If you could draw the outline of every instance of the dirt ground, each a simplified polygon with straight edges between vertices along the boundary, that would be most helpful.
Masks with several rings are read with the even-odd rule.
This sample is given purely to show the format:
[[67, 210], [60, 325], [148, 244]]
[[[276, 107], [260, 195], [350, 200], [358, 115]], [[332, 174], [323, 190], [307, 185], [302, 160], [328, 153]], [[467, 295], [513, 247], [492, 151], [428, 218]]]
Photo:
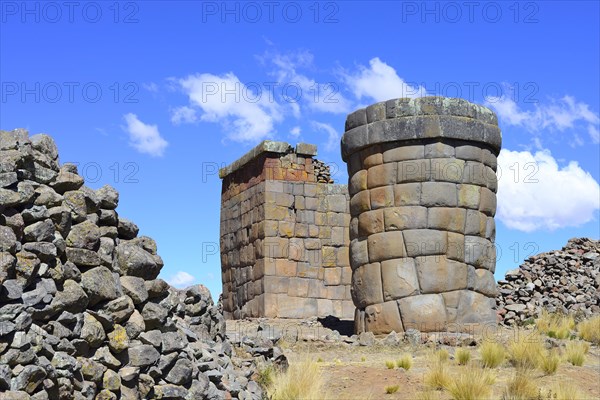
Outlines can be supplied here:
[[[308, 324], [304, 321], [276, 320], [261, 320], [268, 328], [263, 333], [271, 329], [284, 337], [277, 343], [283, 350], [290, 363], [300, 362], [307, 359], [317, 362], [320, 366], [327, 390], [323, 398], [334, 399], [399, 399], [416, 400], [420, 393], [428, 389], [423, 383], [423, 379], [430, 363], [432, 349], [443, 347], [450, 353], [448, 364], [451, 373], [457, 372], [461, 367], [452, 358], [456, 347], [427, 343], [412, 349], [408, 343], [402, 343], [398, 346], [386, 346], [380, 341], [371, 346], [361, 346], [345, 343], [352, 332], [348, 324], [325, 327], [320, 324]], [[534, 382], [541, 390], [547, 390], [555, 383], [564, 381], [576, 386], [584, 396], [581, 400], [600, 400], [600, 348], [592, 345], [583, 366], [579, 367], [573, 366], [566, 361], [562, 361], [555, 375], [544, 376], [543, 372], [536, 370], [533, 375]], [[496, 378], [492, 390], [492, 399], [501, 399], [507, 382], [514, 374], [516, 369], [506, 363], [493, 371]], [[228, 331], [251, 335], [252, 331], [256, 332], [258, 321], [228, 321]], [[389, 369], [385, 366], [386, 361], [396, 361], [403, 353], [413, 355], [413, 366], [407, 371], [397, 368]], [[477, 363], [480, 359], [477, 346], [470, 346], [471, 363]], [[433, 397], [442, 400], [453, 398], [445, 391], [437, 391]], [[399, 390], [392, 394], [386, 394], [386, 387], [399, 384]], [[500, 328], [499, 335], [506, 337], [514, 332], [507, 328]], [[341, 335], [332, 341], [331, 335], [336, 329]]]

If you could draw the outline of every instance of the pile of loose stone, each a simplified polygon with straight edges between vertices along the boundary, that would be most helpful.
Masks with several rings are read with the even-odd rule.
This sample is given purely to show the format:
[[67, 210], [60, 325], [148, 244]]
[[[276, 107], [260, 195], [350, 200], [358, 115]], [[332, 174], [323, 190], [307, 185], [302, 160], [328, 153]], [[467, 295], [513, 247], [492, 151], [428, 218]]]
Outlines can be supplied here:
[[331, 177], [330, 166], [323, 162], [317, 159], [313, 159], [314, 174], [318, 183], [335, 183]]
[[543, 309], [553, 312], [571, 313], [583, 317], [588, 317], [595, 314], [600, 314], [600, 241], [583, 238], [572, 238], [561, 251], [553, 251], [529, 257], [519, 268], [507, 272], [504, 280], [498, 282], [499, 294], [497, 298], [498, 310], [504, 324], [511, 325], [538, 316]]
[[272, 347], [247, 360], [239, 359], [226, 336], [224, 319], [219, 305], [214, 305], [209, 291], [201, 284], [179, 291], [157, 277], [163, 264], [152, 238], [138, 236], [138, 226], [117, 215], [118, 192], [109, 186], [94, 190], [86, 187], [74, 164], [59, 165], [57, 147], [48, 135], [29, 136], [25, 130], [0, 131], [0, 390], [2, 399], [185, 399], [222, 398], [261, 399], [261, 388], [252, 379], [256, 358], [266, 363], [273, 354]]

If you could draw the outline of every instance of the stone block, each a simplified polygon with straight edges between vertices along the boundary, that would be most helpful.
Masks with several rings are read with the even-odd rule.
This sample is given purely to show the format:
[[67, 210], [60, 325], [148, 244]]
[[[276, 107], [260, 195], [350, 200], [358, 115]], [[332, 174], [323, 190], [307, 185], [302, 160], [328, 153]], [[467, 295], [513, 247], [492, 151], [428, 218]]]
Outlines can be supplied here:
[[485, 165], [479, 162], [467, 161], [465, 164], [463, 178], [462, 182], [466, 184], [473, 184], [481, 186], [486, 186], [486, 174]]
[[368, 169], [372, 167], [377, 165], [381, 165], [383, 162], [380, 145], [374, 145], [366, 148], [361, 151], [362, 161], [363, 168]]
[[482, 149], [482, 161], [485, 165], [490, 167], [494, 171], [496, 171], [497, 167], [497, 158], [495, 154], [488, 149]]
[[463, 262], [465, 261], [464, 254], [464, 235], [458, 233], [452, 232], [447, 232], [448, 239], [446, 255], [449, 259], [458, 261]]
[[396, 143], [391, 143], [385, 147], [389, 147], [383, 151], [383, 163], [402, 161], [409, 160], [423, 159], [425, 146], [423, 145], [399, 145]]
[[455, 156], [455, 148], [448, 144], [439, 141], [432, 143], [424, 145], [424, 158], [450, 158]]
[[433, 207], [428, 210], [427, 223], [427, 227], [430, 229], [434, 229], [445, 230], [460, 233], [464, 233], [465, 227], [466, 210], [459, 208]]
[[396, 163], [388, 163], [384, 164], [378, 165], [372, 167], [368, 169], [367, 181], [367, 185], [369, 189], [377, 187], [392, 185], [396, 183], [397, 176]]
[[446, 231], [442, 231], [427, 229], [416, 229], [414, 230], [406, 230], [402, 232], [404, 236], [404, 240], [406, 248], [406, 253], [408, 257], [445, 254], [447, 249], [447, 240], [448, 234]]
[[381, 264], [381, 268], [383, 291], [383, 296], [385, 301], [399, 299], [408, 296], [414, 295], [419, 293], [419, 287], [414, 260], [410, 258], [401, 258], [384, 261]]
[[379, 263], [368, 264], [363, 265], [354, 270], [352, 278], [352, 285], [351, 292], [354, 303], [358, 308], [364, 309], [366, 306], [383, 302], [383, 296], [381, 276], [381, 268]]
[[464, 174], [465, 162], [462, 160], [451, 158], [436, 158], [430, 160], [431, 168], [431, 179], [434, 181], [441, 181], [457, 183], [461, 183]]
[[[422, 182], [430, 179], [430, 169], [431, 167], [429, 159], [419, 159], [415, 160], [411, 160], [398, 162], [397, 173], [397, 178], [396, 182], [399, 183]], [[394, 165], [393, 164], [383, 164], [386, 165]]]
[[379, 208], [390, 207], [394, 205], [394, 190], [393, 186], [384, 186], [382, 187], [374, 188], [370, 190], [371, 209], [374, 210]]
[[478, 236], [465, 236], [465, 262], [478, 268], [482, 268], [491, 269], [491, 264], [495, 265], [495, 245], [486, 239]]
[[349, 295], [346, 290], [347, 286], [338, 285], [335, 285], [331, 286], [327, 286], [327, 298], [334, 300], [341, 300], [349, 298], [350, 293]]
[[497, 192], [498, 185], [498, 181], [497, 176], [494, 170], [488, 166], [485, 166], [485, 171], [486, 187], [495, 193]]
[[480, 147], [472, 145], [464, 145], [460, 145], [456, 146], [455, 150], [455, 154], [456, 158], [461, 159], [467, 161], [475, 161], [482, 162], [482, 151]]
[[294, 196], [294, 208], [297, 210], [304, 210], [305, 208], [305, 200], [304, 196], [296, 195], [298, 196]]
[[496, 305], [495, 297], [488, 297], [473, 291], [467, 290], [461, 292], [457, 313], [456, 322], [462, 330], [469, 330], [472, 325], [481, 329], [487, 327], [496, 327], [496, 313], [494, 309]]
[[320, 298], [318, 299], [317, 300], [317, 308], [318, 316], [322, 318], [330, 315], [334, 315], [333, 304], [332, 300]]
[[305, 206], [306, 210], [309, 210], [316, 211], [318, 207], [318, 199], [314, 197], [305, 197]]
[[324, 284], [323, 280], [315, 279], [310, 279], [308, 287], [308, 297], [313, 298], [319, 298], [326, 299], [328, 293], [327, 288]]
[[283, 258], [275, 259], [275, 265], [276, 275], [280, 277], [291, 277], [296, 276], [297, 272], [297, 261], [294, 261]]
[[358, 233], [360, 237], [364, 237], [375, 233], [384, 232], [384, 210], [380, 209], [378, 210], [368, 211], [360, 214], [358, 218]]
[[298, 277], [289, 278], [288, 289], [287, 293], [291, 296], [298, 297], [308, 297], [308, 289], [310, 280]]
[[341, 268], [336, 267], [332, 267], [330, 268], [325, 268], [324, 275], [324, 282], [326, 286], [336, 285], [340, 285], [341, 284], [342, 272]]
[[381, 261], [394, 258], [401, 258], [406, 256], [406, 250], [404, 244], [403, 235], [401, 231], [393, 231], [387, 232], [377, 233], [369, 236], [367, 240], [368, 244], [369, 261], [372, 262]]
[[421, 200], [420, 204], [423, 206], [432, 207], [457, 207], [457, 185], [453, 183], [441, 182], [424, 182], [422, 185]]
[[404, 332], [403, 324], [401, 319], [398, 305], [396, 301], [389, 301], [384, 303], [371, 305], [365, 308], [365, 327], [366, 331], [371, 332], [376, 335], [381, 334], [385, 334], [394, 331], [398, 333]]
[[362, 169], [358, 171], [352, 175], [349, 181], [348, 188], [350, 195], [354, 195], [356, 193], [367, 189], [367, 170]]
[[480, 194], [480, 200], [479, 211], [491, 217], [495, 216], [497, 200], [496, 199], [496, 195], [490, 190], [486, 188], [482, 187]]
[[485, 236], [486, 229], [487, 223], [487, 219], [486, 215], [478, 211], [472, 210], [468, 209], [470, 210], [466, 210], [466, 223], [464, 233], [467, 235], [477, 235], [483, 237]]
[[338, 226], [333, 226], [332, 229], [331, 240], [331, 244], [335, 246], [342, 246], [346, 243], [345, 240], [345, 235], [346, 229], [342, 227]]
[[[278, 226], [278, 232], [280, 237], [285, 237], [289, 238], [294, 237], [295, 225], [295, 223], [291, 221], [279, 221]], [[276, 221], [271, 221], [274, 222]]]
[[321, 249], [321, 260], [322, 266], [327, 267], [335, 267], [337, 263], [337, 248], [328, 246], [323, 246]]
[[404, 207], [395, 207], [387, 208], [383, 210], [386, 231], [427, 228], [427, 215], [428, 211], [427, 208], [418, 206], [406, 206]]
[[344, 285], [351, 285], [352, 279], [352, 271], [350, 267], [349, 266], [347, 267], [342, 267], [341, 284]]
[[404, 329], [416, 329], [422, 332], [429, 332], [444, 331], [446, 326], [447, 320], [446, 310], [443, 298], [440, 294], [426, 294], [421, 295], [406, 297], [398, 301]]
[[491, 241], [491, 242], [495, 242], [496, 228], [495, 221], [493, 217], [488, 217], [487, 219], [485, 237]]
[[371, 123], [377, 121], [386, 119], [386, 109], [385, 102], [380, 102], [371, 105], [366, 108], [367, 123]]
[[342, 267], [348, 267], [350, 266], [349, 261], [349, 249], [347, 243], [345, 246], [338, 248], [337, 255], [337, 266]]
[[394, 185], [394, 202], [395, 206], [420, 205], [421, 189], [421, 183], [406, 183], [404, 184], [398, 184]]
[[469, 265], [469, 289], [476, 291], [489, 297], [496, 297], [498, 294], [496, 283], [493, 273], [488, 270], [484, 269], [476, 269]]
[[271, 318], [275, 318], [279, 316], [278, 307], [278, 297], [282, 294], [269, 293], [265, 293], [262, 295], [262, 305], [259, 298], [259, 310], [263, 309], [262, 310], [264, 317]]
[[445, 256], [425, 256], [415, 258], [417, 271], [421, 293], [427, 294], [432, 293], [439, 293], [449, 291], [467, 289], [467, 265], [459, 262], [447, 259]]
[[285, 294], [277, 294], [277, 300], [278, 316], [288, 318], [305, 318], [317, 315], [317, 299], [313, 298], [306, 298], [289, 296]]
[[464, 184], [459, 184], [458, 187], [458, 206], [464, 208], [473, 209], [477, 210], [479, 208], [480, 198], [480, 193], [481, 187], [476, 185]]
[[339, 194], [333, 194], [335, 195], [328, 196], [329, 210], [330, 211], [340, 213], [345, 213], [349, 210], [348, 209], [347, 203], [348, 201], [345, 195]]
[[456, 290], [458, 291], [453, 291], [442, 293], [442, 297], [444, 298], [444, 302], [447, 308], [452, 308], [456, 309], [457, 308], [459, 303], [460, 297], [462, 294], [463, 290]]
[[369, 263], [368, 250], [368, 244], [366, 239], [355, 239], [350, 242], [350, 264], [353, 270], [362, 265]]
[[366, 190], [357, 193], [353, 195], [350, 201], [350, 209], [351, 215], [356, 216], [362, 212], [370, 210], [370, 190]]
[[317, 184], [307, 183], [305, 183], [304, 186], [304, 196], [309, 197], [314, 197], [316, 196], [317, 188]]
[[291, 278], [284, 276], [263, 276], [263, 282], [262, 289], [264, 293], [288, 293], [289, 283]]

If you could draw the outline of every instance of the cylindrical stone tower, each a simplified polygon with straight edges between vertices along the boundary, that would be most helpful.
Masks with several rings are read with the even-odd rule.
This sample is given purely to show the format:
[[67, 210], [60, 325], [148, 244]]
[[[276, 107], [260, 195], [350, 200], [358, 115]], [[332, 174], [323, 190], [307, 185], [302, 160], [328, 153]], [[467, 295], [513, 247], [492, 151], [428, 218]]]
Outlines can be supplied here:
[[402, 331], [413, 328], [426, 332], [439, 331], [468, 331], [496, 323], [495, 304], [496, 284], [493, 274], [495, 267], [495, 222], [497, 179], [496, 174], [497, 158], [501, 145], [501, 135], [495, 114], [489, 109], [463, 100], [439, 97], [425, 97], [415, 99], [401, 98], [375, 104], [348, 115], [342, 142], [342, 157], [348, 165], [351, 220], [350, 233], [350, 259], [352, 270], [352, 297], [356, 307], [355, 332], [370, 331], [377, 334]]

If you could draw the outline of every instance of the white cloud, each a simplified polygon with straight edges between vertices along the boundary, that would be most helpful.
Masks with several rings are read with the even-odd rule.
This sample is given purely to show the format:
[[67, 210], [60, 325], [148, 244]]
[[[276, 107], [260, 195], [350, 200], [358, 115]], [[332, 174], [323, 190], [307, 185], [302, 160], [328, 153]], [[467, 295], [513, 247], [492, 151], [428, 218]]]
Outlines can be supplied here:
[[600, 187], [597, 181], [574, 161], [569, 162], [566, 166], [560, 167], [552, 156], [549, 150], [538, 151], [533, 154], [527, 151], [520, 152], [503, 149], [498, 157], [499, 175], [498, 202], [497, 218], [510, 228], [530, 232], [541, 229], [553, 230], [564, 227], [576, 227], [591, 221], [595, 218], [596, 211], [600, 208]]
[[327, 134], [327, 142], [325, 142], [324, 147], [326, 151], [333, 151], [339, 148], [340, 142], [340, 135], [332, 126], [328, 124], [315, 121], [312, 121], [311, 124], [316, 130], [324, 132]]
[[174, 125], [179, 125], [182, 123], [192, 123], [198, 120], [197, 119], [196, 110], [190, 107], [186, 106], [182, 106], [176, 108], [172, 110], [171, 121]]
[[[266, 92], [255, 90], [257, 86], [253, 84], [248, 86], [241, 82], [232, 72], [219, 76], [205, 73], [193, 75], [176, 81], [189, 97], [190, 105], [199, 109], [203, 112], [199, 119], [203, 121], [221, 123], [227, 132], [230, 139], [241, 142], [255, 142], [272, 135], [274, 130], [274, 123], [282, 118], [280, 107]], [[259, 85], [258, 89], [263, 90]]]
[[395, 69], [376, 57], [369, 61], [369, 67], [359, 66], [359, 71], [353, 74], [344, 73], [343, 77], [346, 83], [357, 99], [365, 98], [372, 99], [377, 102], [396, 98], [405, 97], [413, 98], [420, 97], [427, 95], [425, 88], [421, 86], [414, 87], [399, 77]]
[[140, 152], [148, 154], [152, 156], [162, 156], [166, 147], [168, 146], [168, 142], [162, 138], [156, 125], [149, 125], [144, 123], [138, 119], [137, 115], [130, 113], [123, 116], [128, 126], [122, 128], [129, 134], [130, 145]]
[[[569, 129], [574, 129], [581, 128], [582, 123], [594, 144], [600, 143], [600, 137], [597, 126], [600, 122], [598, 114], [591, 111], [588, 104], [576, 101], [572, 96], [565, 96], [559, 99], [551, 99], [548, 104], [534, 104], [534, 110], [522, 110], [516, 102], [511, 98], [507, 96], [500, 97], [486, 97], [486, 105], [493, 108], [497, 113], [501, 121], [509, 125], [517, 126], [521, 126], [533, 133], [537, 133], [544, 129], [548, 129], [562, 131]], [[573, 137], [573, 144], [580, 144], [582, 140], [576, 133]]]
[[290, 136], [295, 137], [293, 138], [298, 138], [300, 136], [301, 132], [301, 128], [298, 126], [294, 126], [290, 131]]
[[337, 114], [350, 112], [352, 105], [341, 93], [337, 82], [319, 82], [299, 72], [300, 69], [313, 69], [313, 55], [306, 51], [292, 53], [283, 54], [275, 53], [267, 53], [259, 58], [263, 63], [270, 62], [277, 68], [271, 74], [276, 80], [284, 101], [292, 107], [294, 116], [299, 117], [301, 113], [300, 104], [304, 105], [315, 111]]
[[178, 272], [169, 279], [168, 278], [168, 283], [173, 286], [181, 288], [182, 287], [186, 287], [192, 284], [196, 279], [195, 277], [188, 273], [184, 271], [178, 271]]
[[142, 83], [142, 87], [146, 90], [152, 93], [157, 93], [159, 89], [157, 84], [153, 82], [149, 82], [151, 83]]

